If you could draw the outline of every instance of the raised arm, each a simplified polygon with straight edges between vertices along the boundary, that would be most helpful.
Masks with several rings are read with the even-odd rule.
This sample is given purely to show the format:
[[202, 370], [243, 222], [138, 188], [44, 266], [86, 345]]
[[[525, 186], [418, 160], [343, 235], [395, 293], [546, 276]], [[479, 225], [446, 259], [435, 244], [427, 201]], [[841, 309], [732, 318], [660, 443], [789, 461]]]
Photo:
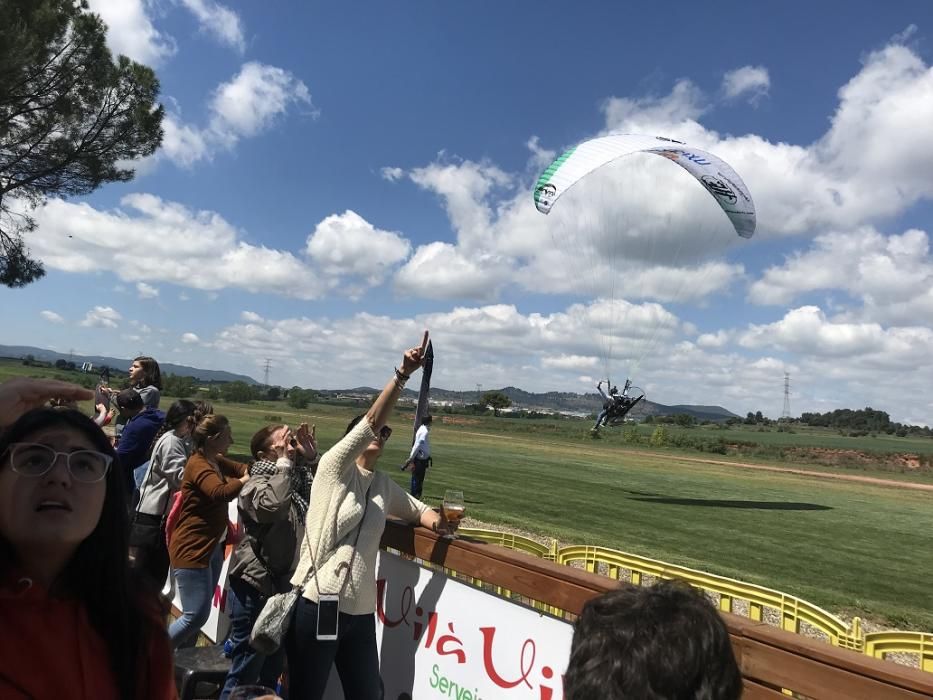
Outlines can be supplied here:
[[12, 424], [22, 415], [32, 409], [40, 407], [50, 399], [55, 398], [78, 401], [94, 398], [94, 391], [76, 385], [56, 380], [40, 379], [33, 379], [22, 377], [6, 381], [0, 385], [0, 429]]
[[424, 333], [421, 346], [412, 348], [405, 352], [400, 366], [396, 369], [395, 374], [387, 383], [365, 416], [377, 434], [386, 423], [404, 387], [405, 383], [412, 373], [421, 366], [429, 335], [427, 329]]

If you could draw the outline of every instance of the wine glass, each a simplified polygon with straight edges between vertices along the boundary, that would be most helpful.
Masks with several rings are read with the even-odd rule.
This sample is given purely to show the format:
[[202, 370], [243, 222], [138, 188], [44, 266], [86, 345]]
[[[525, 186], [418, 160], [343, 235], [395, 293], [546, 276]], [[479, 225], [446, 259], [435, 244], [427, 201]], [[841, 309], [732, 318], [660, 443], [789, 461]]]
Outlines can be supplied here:
[[442, 536], [447, 539], [457, 539], [456, 532], [459, 526], [460, 520], [464, 517], [465, 511], [465, 505], [462, 491], [458, 490], [446, 490], [441, 508], [441, 512], [446, 524], [446, 533]]

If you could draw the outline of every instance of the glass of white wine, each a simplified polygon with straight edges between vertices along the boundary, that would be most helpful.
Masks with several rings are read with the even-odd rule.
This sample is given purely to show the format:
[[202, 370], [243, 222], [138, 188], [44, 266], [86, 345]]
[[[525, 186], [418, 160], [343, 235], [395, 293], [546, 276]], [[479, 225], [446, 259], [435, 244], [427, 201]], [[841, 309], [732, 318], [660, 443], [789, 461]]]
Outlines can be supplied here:
[[460, 520], [464, 517], [465, 511], [465, 505], [462, 491], [458, 490], [446, 490], [441, 508], [441, 514], [445, 521], [446, 525], [446, 531], [443, 537], [447, 539], [457, 539], [456, 532], [459, 526]]

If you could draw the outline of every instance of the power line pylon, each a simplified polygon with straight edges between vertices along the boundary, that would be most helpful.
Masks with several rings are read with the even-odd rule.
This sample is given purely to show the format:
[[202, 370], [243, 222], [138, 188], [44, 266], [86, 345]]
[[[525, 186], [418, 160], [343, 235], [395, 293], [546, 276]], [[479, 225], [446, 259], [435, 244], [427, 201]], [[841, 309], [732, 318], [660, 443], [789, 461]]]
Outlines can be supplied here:
[[788, 422], [791, 418], [790, 407], [790, 374], [785, 371], [784, 374], [784, 399], [781, 419]]

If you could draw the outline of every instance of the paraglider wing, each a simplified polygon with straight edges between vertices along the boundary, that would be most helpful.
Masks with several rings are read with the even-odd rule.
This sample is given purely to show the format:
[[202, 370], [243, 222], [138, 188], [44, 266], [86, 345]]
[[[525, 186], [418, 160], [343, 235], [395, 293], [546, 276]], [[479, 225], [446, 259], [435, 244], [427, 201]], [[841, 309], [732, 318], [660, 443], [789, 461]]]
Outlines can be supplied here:
[[749, 238], [753, 235], [756, 225], [755, 207], [747, 187], [738, 174], [725, 162], [713, 154], [689, 146], [682, 142], [662, 137], [634, 134], [615, 134], [586, 141], [568, 150], [551, 163], [538, 179], [534, 191], [535, 205], [540, 212], [547, 214], [562, 195], [577, 182], [593, 171], [621, 157], [638, 152], [654, 153], [667, 158], [681, 166], [697, 179], [715, 199], [729, 218], [739, 236]]

